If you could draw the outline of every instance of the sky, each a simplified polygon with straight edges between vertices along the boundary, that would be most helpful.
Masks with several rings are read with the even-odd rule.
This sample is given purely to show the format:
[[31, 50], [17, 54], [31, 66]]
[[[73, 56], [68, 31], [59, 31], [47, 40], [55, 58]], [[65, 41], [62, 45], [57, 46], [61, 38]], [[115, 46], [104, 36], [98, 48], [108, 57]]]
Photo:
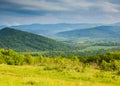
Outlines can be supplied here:
[[120, 22], [120, 0], [0, 0], [0, 25], [9, 25], [7, 26], [16, 25], [31, 24], [35, 23], [46, 24], [67, 23], [104, 23], [106, 24]]

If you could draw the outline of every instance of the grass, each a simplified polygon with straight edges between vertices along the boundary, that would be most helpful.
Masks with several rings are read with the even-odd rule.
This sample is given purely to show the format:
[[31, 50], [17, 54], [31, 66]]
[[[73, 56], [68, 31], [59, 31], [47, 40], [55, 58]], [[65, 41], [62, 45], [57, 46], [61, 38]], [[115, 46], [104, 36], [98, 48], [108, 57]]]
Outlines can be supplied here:
[[45, 66], [30, 66], [26, 65], [22, 66], [14, 66], [2, 64], [0, 66], [0, 86], [119, 86], [120, 82], [120, 76], [116, 75], [116, 73], [114, 72], [107, 72], [98, 70], [91, 67], [87, 67], [85, 70], [85, 72], [66, 71], [60, 71], [62, 72], [55, 70], [45, 70]]

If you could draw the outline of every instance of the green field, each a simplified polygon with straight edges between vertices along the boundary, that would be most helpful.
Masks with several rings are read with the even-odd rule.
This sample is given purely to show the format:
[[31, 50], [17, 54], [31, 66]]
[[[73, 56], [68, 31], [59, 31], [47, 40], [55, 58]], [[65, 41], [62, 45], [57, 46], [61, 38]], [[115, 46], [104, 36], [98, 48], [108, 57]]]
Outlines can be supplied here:
[[22, 66], [13, 66], [2, 64], [0, 66], [0, 86], [119, 86], [120, 82], [120, 76], [115, 75], [114, 72], [104, 72], [96, 69], [90, 68], [92, 67], [86, 68], [86, 72], [82, 72], [68, 71], [65, 72], [65, 71], [60, 72], [56, 70], [44, 70], [45, 66], [30, 66], [26, 65]]
[[23, 55], [25, 54], [20, 54], [10, 49], [9, 50], [1, 49], [0, 50], [0, 86], [62, 86], [60, 85], [65, 86], [119, 86], [120, 84], [120, 51], [110, 52], [105, 54], [89, 56], [75, 56], [67, 58], [67, 57], [58, 56], [53, 58], [49, 57], [39, 56], [33, 56], [28, 53], [29, 54]]

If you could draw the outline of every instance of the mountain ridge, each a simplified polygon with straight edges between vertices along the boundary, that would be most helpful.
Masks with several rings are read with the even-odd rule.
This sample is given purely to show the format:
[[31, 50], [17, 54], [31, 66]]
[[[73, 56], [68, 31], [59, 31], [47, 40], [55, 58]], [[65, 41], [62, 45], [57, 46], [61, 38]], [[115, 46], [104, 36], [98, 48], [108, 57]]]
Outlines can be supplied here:
[[69, 37], [77, 38], [81, 37], [96, 38], [103, 38], [110, 37], [108, 38], [120, 37], [120, 32], [119, 34], [120, 30], [120, 26], [99, 26], [97, 27], [92, 28], [82, 29], [75, 30], [60, 32], [56, 34], [59, 36], [67, 37], [71, 38]]
[[90, 27], [100, 26], [100, 24], [92, 24], [82, 23], [78, 24], [80, 23], [75, 24], [63, 23], [59, 23], [57, 24], [35, 24], [23, 25], [11, 26], [9, 27], [14, 28], [20, 30], [29, 32], [41, 35], [51, 38], [53, 38], [53, 35], [59, 32], [68, 31], [78, 29], [82, 29]]

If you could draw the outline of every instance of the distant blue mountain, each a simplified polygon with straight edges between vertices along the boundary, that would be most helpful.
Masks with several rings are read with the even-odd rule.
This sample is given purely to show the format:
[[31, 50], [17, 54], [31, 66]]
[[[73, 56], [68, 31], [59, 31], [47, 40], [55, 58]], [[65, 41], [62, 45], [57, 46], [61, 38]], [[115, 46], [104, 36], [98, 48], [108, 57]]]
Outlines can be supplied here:
[[59, 36], [70, 38], [79, 38], [83, 37], [92, 38], [120, 38], [120, 26], [98, 26], [98, 27], [83, 29], [74, 30], [70, 31], [66, 31], [57, 33], [58, 37]]
[[1, 29], [7, 26], [4, 25], [1, 25], [0, 28]]
[[59, 32], [67, 31], [79, 29], [88, 28], [99, 26], [101, 25], [97, 24], [72, 24], [61, 23], [57, 24], [37, 24], [23, 25], [15, 26], [11, 26], [11, 28], [15, 28], [19, 30], [30, 32], [41, 35], [49, 37], [51, 37], [51, 35], [53, 35]]
[[113, 24], [111, 25], [113, 26], [120, 26], [120, 22], [117, 23]]

